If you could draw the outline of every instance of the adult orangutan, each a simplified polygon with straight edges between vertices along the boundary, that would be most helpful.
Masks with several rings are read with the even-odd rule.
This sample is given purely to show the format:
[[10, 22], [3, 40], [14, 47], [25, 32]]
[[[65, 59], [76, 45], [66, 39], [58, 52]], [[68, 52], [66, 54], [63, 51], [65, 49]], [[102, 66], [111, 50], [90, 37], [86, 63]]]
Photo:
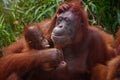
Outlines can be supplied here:
[[[65, 60], [67, 63], [67, 69], [63, 70], [57, 70], [53, 73], [51, 75], [52, 80], [79, 80], [81, 79], [86, 80], [90, 79], [91, 69], [98, 64], [106, 64], [106, 60], [107, 62], [110, 58], [111, 54], [108, 54], [107, 46], [106, 46], [105, 42], [101, 36], [97, 31], [90, 29], [88, 22], [88, 21], [81, 5], [76, 3], [71, 2], [69, 3], [65, 3], [61, 4], [53, 18], [51, 19], [49, 28], [47, 28], [46, 36], [49, 38], [51, 36], [56, 48], [61, 49], [62, 49], [64, 54]], [[38, 80], [40, 79], [35, 79]], [[46, 27], [48, 27], [47, 25]], [[44, 32], [43, 33], [44, 35]]]
[[34, 23], [31, 24], [30, 24], [26, 27], [25, 28], [24, 32], [25, 40], [27, 44], [25, 45], [27, 46], [26, 50], [19, 54], [13, 54], [5, 56], [3, 56], [0, 60], [0, 80], [35, 80], [40, 80], [42, 79], [47, 80], [51, 78], [51, 74], [52, 70], [65, 68], [66, 64], [63, 59], [63, 55], [61, 51], [55, 48], [40, 50], [44, 48], [44, 47], [48, 47], [49, 45], [47, 41], [43, 36], [41, 31], [37, 28], [39, 27], [34, 27], [37, 25]]
[[[55, 15], [52, 24], [53, 31], [52, 32], [51, 37], [54, 43], [56, 48], [61, 49], [62, 49], [64, 54], [65, 60], [67, 63], [67, 69], [63, 71], [55, 71], [56, 77], [52, 77], [56, 80], [78, 80], [83, 79], [81, 80], [86, 80], [90, 79], [90, 76], [92, 68], [98, 64], [106, 64], [107, 61], [110, 60], [111, 57], [111, 54], [108, 53], [107, 44], [106, 46], [105, 42], [101, 36], [97, 31], [93, 30], [89, 27], [88, 21], [82, 7], [81, 8], [80, 4], [75, 3], [77, 4], [70, 2], [72, 3], [65, 3], [61, 4], [56, 13], [56, 17]], [[113, 56], [113, 53], [112, 55]], [[115, 54], [114, 55], [115, 57]]]
[[[49, 19], [47, 19], [39, 23], [36, 23], [36, 26], [34, 27], [38, 26], [41, 31], [42, 32], [44, 37], [48, 40], [50, 47], [54, 47], [53, 44], [53, 43], [50, 37], [51, 37], [51, 35], [52, 31], [55, 26], [53, 26], [54, 21], [55, 22], [54, 18], [55, 19], [54, 17], [58, 15], [57, 12], [56, 13], [53, 18]], [[26, 42], [23, 35], [18, 40], [7, 47], [3, 49], [3, 53], [5, 53], [2, 55], [7, 55], [11, 53], [13, 54], [14, 53], [22, 53], [26, 48]], [[91, 29], [97, 31], [99, 33], [100, 33], [101, 36], [105, 38], [104, 39], [109, 50], [109, 52], [114, 54], [114, 48], [113, 50], [114, 42], [113, 36], [105, 32], [101, 29], [96, 27], [90, 27]], [[65, 9], [66, 8], [59, 7], [59, 10]], [[80, 0], [78, 0], [78, 3], [82, 1]], [[74, 1], [77, 2], [77, 0]], [[52, 21], [52, 25], [51, 23]]]

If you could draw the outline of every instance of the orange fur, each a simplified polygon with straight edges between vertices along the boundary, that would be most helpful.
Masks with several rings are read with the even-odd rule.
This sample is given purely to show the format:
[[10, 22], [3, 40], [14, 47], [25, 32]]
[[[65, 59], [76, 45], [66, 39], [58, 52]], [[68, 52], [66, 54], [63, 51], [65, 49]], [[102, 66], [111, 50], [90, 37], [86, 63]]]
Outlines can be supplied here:
[[[26, 78], [26, 80], [33, 80], [33, 79], [37, 80], [41, 80], [41, 79], [43, 80], [50, 77], [50, 73], [48, 76], [49, 71], [51, 71], [55, 69], [59, 66], [61, 61], [63, 61], [63, 56], [61, 52], [61, 51], [58, 50], [54, 48], [53, 49], [39, 50], [32, 49], [26, 52], [19, 54], [13, 54], [5, 56], [0, 59], [0, 80], [6, 80], [8, 77], [8, 80], [12, 80], [20, 78], [22, 80], [23, 80], [25, 76]], [[48, 75], [43, 77], [45, 78], [43, 78], [42, 74], [43, 74], [45, 73]], [[45, 72], [46, 71], [48, 72]]]
[[[20, 38], [21, 39], [19, 39], [15, 42], [14, 42], [10, 45], [9, 46], [2, 49], [3, 53], [3, 56], [11, 54], [21, 53], [27, 50], [28, 47], [27, 46], [24, 36], [24, 32], [23, 32]], [[40, 22], [42, 23], [34, 23], [33, 26], [38, 27], [41, 32], [43, 32], [43, 36], [47, 39], [52, 47], [53, 47], [53, 45], [51, 41], [51, 38], [49, 36], [50, 34], [48, 32], [50, 23], [50, 19], [45, 19], [47, 20]], [[29, 26], [28, 24], [26, 27]]]
[[100, 64], [99, 64], [93, 68], [92, 71], [92, 75], [91, 80], [106, 80], [106, 78], [105, 78], [107, 74], [107, 66]]
[[[62, 13], [63, 11], [63, 14], [68, 11], [72, 12], [75, 15], [76, 19], [76, 26], [74, 26], [76, 30], [75, 35], [71, 43], [67, 45], [66, 45], [61, 42], [61, 44], [54, 44], [58, 47], [56, 48], [62, 48], [65, 58], [68, 64], [68, 71], [64, 71], [57, 74], [55, 73], [56, 74], [56, 78], [54, 79], [67, 80], [89, 80], [89, 76], [90, 78], [92, 68], [96, 66], [98, 64], [106, 64], [111, 58], [115, 56], [114, 52], [113, 54], [109, 53], [108, 46], [109, 45], [110, 47], [114, 45], [110, 45], [113, 43], [112, 40], [108, 41], [107, 40], [110, 36], [110, 40], [111, 39], [111, 35], [107, 36], [109, 35], [103, 31], [96, 28], [92, 29], [89, 27], [88, 20], [84, 11], [82, 7], [80, 4], [72, 3], [63, 3], [59, 8], [61, 9], [59, 10], [58, 8], [58, 15]], [[53, 26], [56, 26], [56, 21], [57, 17], [58, 16], [54, 17]], [[104, 39], [103, 36], [105, 37], [105, 36], [109, 37], [106, 39]], [[62, 43], [62, 47], [61, 45]], [[63, 76], [64, 75], [66, 76]]]
[[101, 65], [101, 64], [93, 68], [92, 75], [92, 79], [90, 80], [120, 80], [119, 76], [120, 78], [119, 74], [120, 76], [120, 56], [118, 56], [108, 62], [107, 65]]
[[89, 27], [93, 30], [98, 31], [96, 32], [100, 32], [99, 33], [102, 37], [107, 45], [108, 46], [114, 48], [115, 46], [115, 41], [113, 35], [106, 32], [101, 28], [99, 27], [93, 26]]
[[116, 51], [119, 56], [120, 52], [120, 28], [119, 28], [116, 34], [116, 40], [115, 45]]
[[4, 56], [11, 54], [24, 52], [24, 50], [25, 50], [27, 45], [26, 44], [25, 39], [22, 37], [19, 39], [15, 42], [14, 42], [10, 45], [9, 46], [2, 49], [3, 55]]
[[104, 31], [102, 28], [94, 26], [90, 26], [90, 29], [97, 31], [101, 36], [105, 42], [107, 46], [108, 52], [111, 56], [108, 56], [111, 58], [116, 56], [115, 44], [115, 40], [112, 34], [110, 34]]
[[[88, 20], [82, 7], [78, 4], [72, 3], [66, 3], [68, 2], [61, 4], [57, 11], [55, 15], [51, 20], [53, 21], [49, 23], [49, 21], [48, 19], [48, 24], [46, 25], [47, 21], [40, 23], [41, 25], [40, 29], [41, 27], [42, 29], [40, 30], [44, 31], [43, 33], [46, 38], [51, 41], [50, 36], [51, 36], [51, 32], [55, 26], [56, 25], [56, 21], [57, 15], [58, 15], [65, 11], [69, 11], [73, 12], [73, 14], [77, 17], [76, 19], [76, 23], [77, 23], [75, 27], [76, 31], [76, 33], [72, 43], [69, 45], [62, 48], [64, 53], [65, 59], [66, 60], [68, 64], [68, 68], [62, 71], [53, 73], [53, 77], [52, 75], [53, 80], [58, 80], [56, 79], [63, 80], [81, 80], [79, 79], [87, 80], [89, 79], [89, 75], [91, 75], [91, 73], [90, 73], [93, 67], [94, 67], [98, 64], [106, 64], [107, 61], [111, 59], [111, 57], [113, 57], [109, 52], [106, 44], [111, 44], [112, 42], [107, 39], [104, 40], [104, 37], [101, 36], [101, 33], [104, 36], [102, 32], [103, 31], [97, 31], [97, 27], [96, 30], [89, 28]], [[21, 60], [21, 58], [23, 62], [24, 62], [23, 60], [28, 60], [22, 58], [29, 57], [30, 60], [33, 60], [34, 57], [30, 55], [32, 57], [30, 57], [26, 54], [19, 54], [21, 56], [20, 59]], [[29, 64], [30, 63], [25, 62], [25, 64], [21, 63], [19, 69], [26, 64]], [[18, 54], [14, 54], [13, 59], [15, 59], [16, 61], [17, 57], [14, 55], [18, 55]], [[66, 5], [69, 6], [69, 9], [64, 8], [64, 5], [66, 8]], [[29, 69], [35, 65], [30, 66], [28, 65], [27, 66], [27, 67], [31, 67], [26, 69]], [[17, 60], [17, 61], [18, 66], [21, 61]], [[9, 63], [12, 64], [12, 68], [14, 67], [14, 63]], [[39, 62], [38, 57], [35, 61]], [[43, 58], [39, 60], [44, 60], [44, 58]], [[8, 58], [8, 62], [9, 60], [11, 58]], [[64, 46], [64, 43], [60, 43], [63, 44]], [[113, 46], [111, 45], [110, 45], [108, 46]], [[39, 55], [37, 54], [36, 54], [34, 55]], [[40, 55], [39, 58], [41, 58]], [[27, 80], [32, 80], [30, 79], [29, 79]], [[36, 79], [34, 80], [39, 80], [37, 79]], [[50, 24], [50, 26], [48, 25], [49, 24]], [[21, 52], [23, 53], [22, 50]], [[28, 56], [23, 56], [26, 55]], [[7, 63], [7, 58], [6, 61]], [[57, 46], [59, 46], [58, 44]], [[39, 65], [38, 63], [37, 65]], [[35, 75], [34, 73], [33, 75]], [[40, 79], [42, 79], [41, 77]], [[45, 28], [42, 28], [43, 27]]]

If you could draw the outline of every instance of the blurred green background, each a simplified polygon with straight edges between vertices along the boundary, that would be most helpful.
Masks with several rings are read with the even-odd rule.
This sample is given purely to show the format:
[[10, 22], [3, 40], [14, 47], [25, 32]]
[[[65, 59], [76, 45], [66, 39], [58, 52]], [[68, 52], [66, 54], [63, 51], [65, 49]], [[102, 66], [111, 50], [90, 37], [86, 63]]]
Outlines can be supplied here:
[[[21, 33], [25, 25], [26, 25], [31, 22], [40, 22], [40, 21], [53, 16], [56, 9], [63, 0], [0, 0], [0, 50], [4, 47], [8, 45], [14, 41], [16, 41]], [[85, 11], [87, 11], [89, 19], [90, 24], [93, 25], [97, 25], [101, 26], [108, 32], [112, 33], [114, 36], [117, 30], [119, 24], [120, 26], [120, 0], [83, 0], [83, 2], [82, 2], [84, 6]]]

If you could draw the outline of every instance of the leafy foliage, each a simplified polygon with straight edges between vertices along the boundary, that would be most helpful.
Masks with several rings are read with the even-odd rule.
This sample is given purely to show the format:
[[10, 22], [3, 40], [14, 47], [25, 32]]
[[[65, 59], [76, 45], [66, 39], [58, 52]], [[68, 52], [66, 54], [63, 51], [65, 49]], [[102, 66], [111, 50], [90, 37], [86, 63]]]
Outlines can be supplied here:
[[31, 22], [39, 22], [44, 19], [47, 18], [51, 17], [54, 13], [56, 9], [56, 8], [59, 4], [62, 1], [60, 0], [2, 0], [0, 3], [0, 48], [4, 46], [6, 46], [17, 39], [18, 35], [22, 32], [24, 26]]
[[[21, 33], [25, 25], [26, 25], [31, 22], [40, 22], [40, 21], [45, 19], [46, 18], [50, 18], [54, 13], [56, 9], [62, 0], [1, 0], [0, 3], [0, 48], [1, 48], [8, 45], [12, 42], [16, 40], [18, 40], [17, 39]], [[89, 20], [90, 24], [95, 25], [99, 25], [103, 27], [107, 31], [114, 34], [116, 33], [118, 25], [120, 25], [120, 0], [83, 0], [84, 9], [88, 12]], [[69, 1], [71, 0], [67, 0]]]
[[89, 12], [90, 18], [89, 16], [90, 20], [90, 23], [94, 25], [96, 24], [102, 26], [104, 29], [105, 27], [105, 30], [114, 34], [116, 33], [118, 25], [120, 25], [120, 0], [84, 0], [84, 3], [83, 1], [85, 8], [85, 10]]

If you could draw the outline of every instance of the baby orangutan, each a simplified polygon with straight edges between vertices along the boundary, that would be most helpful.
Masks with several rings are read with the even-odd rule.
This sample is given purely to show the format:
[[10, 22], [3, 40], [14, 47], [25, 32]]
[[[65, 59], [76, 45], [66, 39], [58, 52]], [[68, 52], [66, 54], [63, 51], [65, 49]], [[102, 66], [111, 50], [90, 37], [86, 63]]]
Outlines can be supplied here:
[[26, 26], [20, 39], [18, 39], [18, 40], [7, 47], [3, 49], [3, 55], [5, 56], [11, 54], [21, 53], [25, 51], [29, 48], [38, 49], [39, 50], [44, 49], [49, 47], [49, 42], [48, 44], [47, 38], [46, 40], [43, 36], [43, 34], [40, 28], [39, 29], [39, 25], [36, 23], [32, 23]]
[[[49, 80], [51, 77], [52, 70], [53, 71], [57, 69], [64, 69], [66, 65], [65, 61], [64, 60], [63, 53], [59, 50], [55, 48], [47, 49], [45, 49], [43, 48], [49, 47], [49, 45], [47, 41], [42, 35], [42, 33], [38, 28], [35, 23], [28, 25], [24, 30], [24, 38], [27, 44], [26, 45], [26, 50], [19, 54], [12, 54], [5, 56], [3, 56], [0, 60], [0, 80], [38, 80], [42, 79], [45, 80]], [[40, 49], [44, 49], [43, 51]]]

